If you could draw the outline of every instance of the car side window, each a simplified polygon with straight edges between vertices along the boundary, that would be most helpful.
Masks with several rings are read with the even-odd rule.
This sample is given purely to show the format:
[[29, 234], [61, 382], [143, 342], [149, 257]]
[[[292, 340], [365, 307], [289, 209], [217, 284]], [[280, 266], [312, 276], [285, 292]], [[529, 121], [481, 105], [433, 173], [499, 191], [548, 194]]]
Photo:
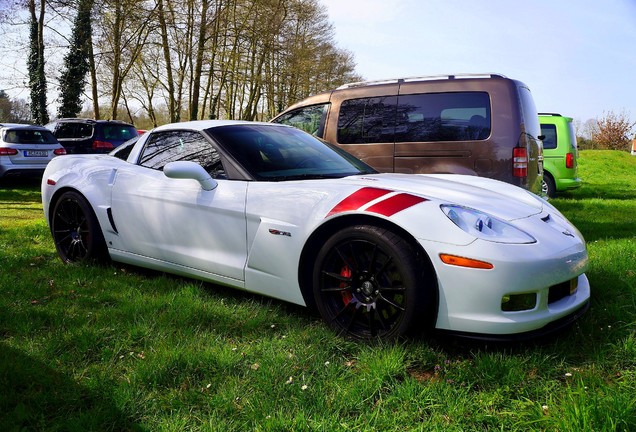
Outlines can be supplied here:
[[139, 160], [139, 165], [149, 168], [158, 170], [162, 170], [167, 163], [175, 161], [191, 161], [197, 163], [209, 172], [213, 178], [227, 178], [222, 164], [220, 155], [216, 149], [198, 132], [192, 131], [171, 131], [167, 132], [157, 132], [152, 134], [149, 138], [143, 150]]
[[321, 104], [300, 108], [290, 112], [276, 119], [276, 123], [279, 123], [292, 126], [319, 137], [322, 138], [324, 133], [324, 126], [327, 112], [329, 108], [329, 104]]
[[392, 96], [378, 97], [346, 100], [341, 103], [338, 124], [337, 139], [339, 143], [344, 144], [377, 143], [388, 142], [393, 142], [394, 140], [396, 109], [397, 97]]
[[545, 136], [543, 140], [543, 146], [544, 150], [547, 149], [557, 149], [557, 136], [556, 125], [548, 124], [541, 124], [541, 134]]

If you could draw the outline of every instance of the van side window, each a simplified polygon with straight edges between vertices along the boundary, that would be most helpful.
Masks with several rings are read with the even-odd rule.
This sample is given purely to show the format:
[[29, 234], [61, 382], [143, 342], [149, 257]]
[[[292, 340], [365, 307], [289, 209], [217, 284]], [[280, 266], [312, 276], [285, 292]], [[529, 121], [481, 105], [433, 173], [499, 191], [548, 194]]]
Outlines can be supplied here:
[[397, 109], [396, 142], [421, 142], [483, 140], [490, 136], [491, 126], [491, 111], [489, 94], [485, 92], [458, 92], [456, 93], [435, 93], [404, 95], [399, 96]]
[[346, 144], [394, 142], [395, 120], [397, 96], [386, 96], [382, 97], [365, 98], [348, 100], [341, 102], [338, 124], [337, 138], [339, 143]]
[[548, 124], [541, 124], [541, 134], [545, 136], [543, 143], [543, 149], [557, 149], [557, 136], [556, 125]]
[[295, 127], [318, 137], [322, 138], [324, 133], [324, 126], [329, 104], [321, 104], [300, 108], [290, 112], [276, 119], [276, 122]]

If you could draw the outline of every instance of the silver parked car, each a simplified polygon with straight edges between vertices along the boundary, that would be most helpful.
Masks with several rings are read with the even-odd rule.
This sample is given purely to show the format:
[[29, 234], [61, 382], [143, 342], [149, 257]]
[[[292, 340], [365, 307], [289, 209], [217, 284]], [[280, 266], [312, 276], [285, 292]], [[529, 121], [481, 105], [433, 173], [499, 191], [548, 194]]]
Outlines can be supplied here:
[[65, 155], [66, 151], [51, 132], [45, 127], [22, 124], [0, 123], [0, 178], [11, 176], [37, 176], [42, 174], [48, 163], [56, 156]]

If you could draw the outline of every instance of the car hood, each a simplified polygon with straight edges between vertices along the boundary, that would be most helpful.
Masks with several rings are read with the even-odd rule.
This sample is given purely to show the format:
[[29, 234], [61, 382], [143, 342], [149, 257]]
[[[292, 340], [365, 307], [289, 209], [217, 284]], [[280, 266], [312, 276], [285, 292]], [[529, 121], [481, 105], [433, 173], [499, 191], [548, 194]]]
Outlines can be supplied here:
[[444, 203], [455, 204], [476, 209], [508, 221], [529, 217], [541, 213], [544, 206], [543, 200], [537, 196], [521, 188], [499, 181], [481, 177], [463, 175], [443, 174], [423, 174], [419, 175], [401, 174], [379, 174], [375, 175], [350, 177], [348, 179], [357, 182], [367, 183], [364, 186], [388, 189], [395, 191], [406, 192]]

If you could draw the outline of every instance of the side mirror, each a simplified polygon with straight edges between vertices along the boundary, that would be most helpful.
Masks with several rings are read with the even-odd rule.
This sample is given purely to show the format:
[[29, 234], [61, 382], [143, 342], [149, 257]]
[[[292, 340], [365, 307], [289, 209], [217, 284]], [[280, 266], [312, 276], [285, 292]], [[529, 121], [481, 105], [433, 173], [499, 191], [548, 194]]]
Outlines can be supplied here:
[[216, 188], [218, 184], [205, 169], [195, 162], [187, 161], [177, 161], [175, 162], [171, 162], [165, 165], [163, 171], [165, 176], [176, 179], [193, 179], [198, 181], [204, 190], [212, 190]]
[[545, 140], [546, 136], [544, 135], [540, 135], [536, 138], [542, 141]]

